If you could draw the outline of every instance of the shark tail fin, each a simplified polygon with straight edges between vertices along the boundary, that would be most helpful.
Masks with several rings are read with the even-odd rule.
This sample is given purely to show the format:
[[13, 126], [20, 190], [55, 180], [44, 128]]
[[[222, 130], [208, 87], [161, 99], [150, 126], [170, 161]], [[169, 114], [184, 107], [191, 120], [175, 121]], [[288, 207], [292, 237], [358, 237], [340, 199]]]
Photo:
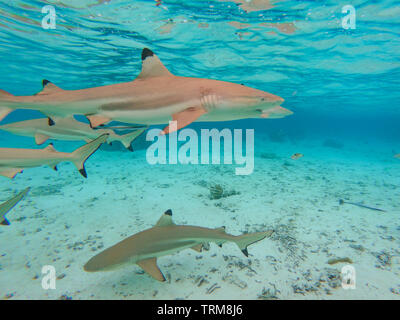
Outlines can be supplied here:
[[252, 244], [272, 235], [273, 231], [274, 230], [267, 230], [269, 231], [262, 232], [250, 233], [237, 236], [235, 242], [246, 257], [248, 256], [248, 254], [247, 247]]
[[139, 129], [134, 131], [127, 134], [122, 135], [118, 136], [118, 140], [124, 145], [124, 147], [131, 151], [133, 151], [133, 149], [131, 145], [132, 141], [133, 141], [143, 133], [147, 128], [146, 126], [145, 128]]
[[[11, 108], [5, 107], [1, 107], [0, 105], [0, 121], [2, 121], [7, 115], [13, 111]], [[11, 97], [13, 97], [13, 95], [5, 91], [0, 89], [0, 101], [5, 100], [10, 100]]]
[[79, 148], [72, 153], [72, 160], [71, 160], [77, 168], [83, 177], [87, 178], [86, 170], [84, 165], [86, 160], [100, 147], [100, 145], [106, 141], [109, 135], [110, 134], [103, 134], [94, 140], [90, 142]]
[[4, 216], [3, 219], [0, 223], [0, 225], [2, 225], [6, 226], [10, 225], [10, 223]]

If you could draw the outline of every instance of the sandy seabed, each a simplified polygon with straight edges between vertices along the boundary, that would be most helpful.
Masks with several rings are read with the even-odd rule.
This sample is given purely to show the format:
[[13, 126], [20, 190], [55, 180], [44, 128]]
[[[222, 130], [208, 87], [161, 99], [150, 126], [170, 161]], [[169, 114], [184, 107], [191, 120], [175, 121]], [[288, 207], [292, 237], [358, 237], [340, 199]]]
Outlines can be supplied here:
[[[391, 157], [389, 145], [371, 153], [370, 146], [357, 145], [335, 148], [324, 146], [321, 140], [273, 143], [266, 138], [257, 140], [254, 173], [248, 176], [235, 176], [234, 171], [235, 165], [160, 165], [152, 166], [147, 163], [145, 149], [133, 153], [98, 151], [86, 163], [88, 179], [83, 179], [71, 163], [61, 163], [57, 173], [46, 167], [27, 169], [13, 180], [0, 177], [0, 199], [5, 200], [15, 192], [31, 185], [31, 192], [8, 216], [11, 226], [0, 228], [0, 298], [9, 299], [367, 299], [400, 299], [400, 169], [400, 160]], [[166, 209], [172, 209], [175, 223], [215, 228], [226, 225], [226, 231], [236, 235], [247, 232], [275, 229], [273, 236], [248, 247], [249, 257], [245, 257], [234, 243], [226, 243], [221, 249], [213, 243], [209, 251], [198, 252], [187, 250], [158, 259], [158, 264], [168, 281], [162, 284], [151, 278], [136, 265], [128, 266], [111, 272], [86, 273], [82, 267], [92, 256], [130, 235], [152, 227]], [[341, 268], [349, 263], [328, 264], [331, 259], [349, 258], [356, 271], [356, 289], [346, 290], [341, 287]], [[56, 290], [44, 290], [41, 285], [42, 277], [41, 269], [45, 265], [54, 265], [57, 276]], [[387, 210], [380, 212], [347, 204], [339, 205], [339, 198]], [[223, 188], [225, 194], [219, 199], [210, 199], [210, 187], [217, 184]], [[296, 152], [304, 153], [304, 157], [294, 161], [289, 156]]]

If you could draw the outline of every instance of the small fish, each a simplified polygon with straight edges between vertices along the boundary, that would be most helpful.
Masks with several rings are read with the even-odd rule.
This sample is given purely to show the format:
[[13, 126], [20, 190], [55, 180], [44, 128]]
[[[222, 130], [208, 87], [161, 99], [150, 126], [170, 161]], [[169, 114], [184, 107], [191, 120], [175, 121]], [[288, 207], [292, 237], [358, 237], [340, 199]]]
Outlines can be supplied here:
[[172, 219], [172, 210], [167, 210], [161, 217], [153, 228], [148, 229], [133, 235], [125, 239], [95, 256], [88, 261], [84, 266], [84, 270], [88, 272], [105, 271], [114, 269], [122, 265], [136, 263], [146, 272], [155, 279], [159, 281], [165, 281], [165, 277], [157, 266], [157, 258], [165, 255], [169, 255], [188, 248], [201, 252], [203, 248], [209, 248], [209, 242], [214, 242], [221, 247], [223, 243], [230, 241], [236, 243], [245, 256], [248, 256], [247, 246], [272, 235], [273, 230], [262, 232], [250, 233], [237, 236], [227, 234], [224, 227], [213, 229], [194, 226], [175, 225]]
[[370, 207], [362, 204], [360, 203], [348, 202], [341, 199], [340, 198], [339, 203], [340, 205], [345, 204], [349, 204], [357, 206], [368, 209], [376, 211], [386, 212], [385, 210], [377, 208]]
[[395, 155], [394, 154], [394, 158], [400, 159], [400, 153]]
[[300, 153], [296, 153], [292, 155], [291, 158], [291, 159], [296, 160], [304, 156], [304, 155]]
[[30, 188], [29, 187], [24, 190], [18, 194], [0, 205], [0, 225], [10, 225], [10, 222], [6, 219], [5, 215], [21, 200], [23, 199], [25, 195], [29, 192]]

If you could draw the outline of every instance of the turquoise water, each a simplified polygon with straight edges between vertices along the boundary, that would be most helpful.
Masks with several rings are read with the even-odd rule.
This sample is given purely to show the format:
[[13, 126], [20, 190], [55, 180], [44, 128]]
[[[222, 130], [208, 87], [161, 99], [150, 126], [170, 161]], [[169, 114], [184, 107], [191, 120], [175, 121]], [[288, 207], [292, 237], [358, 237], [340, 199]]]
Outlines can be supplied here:
[[[117, 143], [112, 146], [102, 146], [86, 163], [88, 179], [82, 178], [71, 163], [61, 163], [57, 172], [45, 167], [27, 169], [12, 180], [0, 176], [0, 200], [6, 200], [26, 187], [31, 186], [31, 193], [7, 215], [12, 225], [0, 228], [0, 297], [13, 299], [102, 298], [218, 299], [263, 298], [294, 299], [366, 299], [375, 298], [400, 299], [400, 204], [400, 160], [394, 156], [400, 153], [400, 7], [397, 1], [257, 1], [176, 1], [4, 1], [0, 2], [0, 88], [15, 95], [30, 95], [42, 90], [42, 80], [47, 79], [63, 89], [76, 90], [131, 81], [140, 73], [142, 48], [150, 48], [174, 75], [214, 79], [244, 84], [285, 98], [282, 106], [293, 111], [293, 115], [280, 119], [251, 119], [213, 123], [196, 122], [188, 126], [198, 132], [203, 128], [255, 129], [254, 172], [247, 176], [235, 176], [234, 165], [150, 165], [146, 160], [147, 144], [143, 135], [133, 143], [135, 152], [129, 153]], [[249, 247], [248, 259], [233, 245], [213, 246], [202, 254], [187, 250], [159, 259], [159, 266], [167, 276], [168, 283], [158, 283], [132, 265], [114, 272], [89, 274], [81, 267], [95, 254], [130, 235], [154, 225], [163, 212], [171, 207], [176, 223], [216, 228], [225, 225], [228, 233], [236, 234], [271, 228], [276, 231], [272, 237]], [[357, 289], [344, 290], [341, 286], [341, 268], [348, 263], [328, 264], [329, 259], [348, 257], [357, 272]], [[44, 148], [36, 145], [34, 139], [0, 131], [0, 148]], [[41, 287], [42, 265], [54, 265], [59, 277], [56, 290], [46, 290]], [[43, 29], [41, 8], [52, 4], [56, 11], [56, 29]], [[17, 110], [6, 117], [0, 124], [42, 117], [39, 111]], [[350, 4], [356, 8], [356, 29], [344, 29], [342, 7]], [[57, 150], [71, 152], [85, 142], [52, 141]], [[219, 199], [210, 198], [210, 188], [217, 184], [233, 194]], [[338, 205], [340, 199], [386, 210], [381, 212], [350, 205]], [[289, 158], [295, 153], [303, 153], [299, 160]], [[210, 293], [215, 282], [219, 288]]]

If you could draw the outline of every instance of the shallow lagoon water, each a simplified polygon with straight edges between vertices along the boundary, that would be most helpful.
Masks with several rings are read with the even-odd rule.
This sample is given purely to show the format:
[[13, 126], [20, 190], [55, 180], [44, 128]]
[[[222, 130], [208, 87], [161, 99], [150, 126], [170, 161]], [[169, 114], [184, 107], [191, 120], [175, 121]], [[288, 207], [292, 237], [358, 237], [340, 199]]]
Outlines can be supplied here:
[[[246, 8], [244, 1], [164, 1], [159, 5], [152, 1], [0, 1], [0, 88], [16, 95], [29, 95], [41, 90], [41, 79], [48, 79], [64, 89], [80, 89], [133, 80], [140, 71], [140, 54], [144, 47], [151, 48], [174, 75], [203, 77], [240, 83], [278, 95], [286, 100], [282, 106], [295, 112], [292, 116], [281, 119], [253, 119], [213, 123], [196, 122], [188, 126], [198, 132], [205, 128], [254, 129], [254, 173], [244, 176], [235, 175], [235, 165], [150, 165], [146, 159], [147, 144], [142, 137], [133, 143], [133, 154], [118, 145], [101, 147], [86, 163], [88, 179], [83, 178], [71, 163], [61, 163], [56, 172], [47, 167], [28, 169], [14, 179], [0, 178], [0, 201], [30, 186], [32, 191], [7, 215], [12, 225], [0, 228], [0, 297], [7, 299], [244, 299], [400, 299], [400, 204], [400, 160], [393, 156], [400, 153], [399, 75], [400, 71], [399, 9], [395, 1], [356, 1], [356, 29], [342, 29], [342, 8], [347, 2], [280, 1], [256, 10]], [[152, 227], [166, 209], [172, 209], [175, 223], [216, 228], [224, 225], [232, 235], [274, 228], [273, 236], [248, 247], [249, 257], [245, 257], [234, 244], [228, 243], [221, 248], [213, 244], [209, 251], [198, 252], [187, 250], [160, 258], [157, 263], [167, 279], [166, 283], [156, 282], [135, 265], [104, 273], [86, 273], [82, 267], [93, 255], [136, 232]], [[0, 147], [38, 148], [33, 139], [0, 132]], [[52, 4], [57, 12], [57, 29], [43, 29], [41, 7]], [[57, 278], [55, 290], [44, 290], [41, 286], [43, 265], [55, 266]], [[356, 289], [342, 289], [342, 267], [350, 264], [356, 270]], [[2, 123], [43, 116], [38, 112], [18, 110], [8, 116]], [[85, 142], [52, 141], [57, 150], [70, 152]], [[210, 188], [220, 185], [227, 195], [217, 199], [210, 198]], [[339, 205], [340, 199], [386, 210], [381, 212], [347, 204]], [[297, 161], [289, 158], [295, 153], [303, 153]]]

